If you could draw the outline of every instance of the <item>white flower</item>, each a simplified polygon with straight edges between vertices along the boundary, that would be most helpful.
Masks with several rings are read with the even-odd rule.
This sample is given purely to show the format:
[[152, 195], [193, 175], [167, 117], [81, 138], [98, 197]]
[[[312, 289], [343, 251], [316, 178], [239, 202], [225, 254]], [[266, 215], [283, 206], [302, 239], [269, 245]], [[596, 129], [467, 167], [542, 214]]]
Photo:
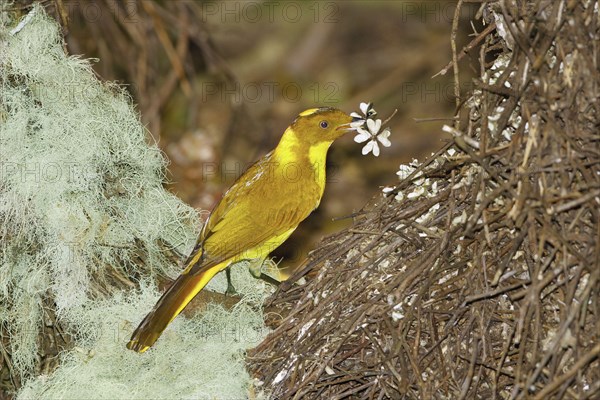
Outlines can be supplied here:
[[401, 180], [405, 179], [417, 168], [415, 168], [410, 165], [400, 165], [399, 170], [395, 173], [398, 175]]
[[354, 141], [358, 143], [363, 143], [367, 142], [363, 147], [362, 154], [365, 155], [371, 152], [377, 157], [380, 153], [379, 143], [385, 147], [390, 147], [391, 145], [389, 138], [391, 131], [387, 128], [380, 132], [382, 125], [381, 119], [376, 119], [372, 118], [378, 113], [373, 108], [372, 104], [362, 102], [359, 106], [360, 110], [363, 115], [357, 112], [352, 112], [350, 115], [356, 120], [350, 123], [351, 128], [357, 131]]
[[359, 107], [361, 111], [364, 115], [366, 118], [370, 118], [376, 115], [377, 113], [374, 109], [372, 103], [366, 103], [362, 102]]
[[352, 129], [362, 128], [365, 124], [369, 118], [374, 116], [378, 113], [373, 109], [372, 103], [366, 103], [362, 102], [359, 107], [362, 113], [362, 115], [356, 112], [353, 112], [349, 115], [355, 119], [350, 125]]
[[380, 132], [382, 122], [379, 118], [375, 120], [371, 119], [366, 119], [366, 125], [367, 129], [361, 128], [356, 128], [358, 133], [353, 140], [358, 143], [363, 143], [369, 141], [362, 149], [362, 154], [365, 155], [371, 152], [377, 157], [380, 153], [379, 144], [376, 142], [379, 141], [384, 147], [390, 147], [391, 143], [389, 137], [391, 133], [389, 129], [387, 128]]
[[411, 199], [419, 197], [425, 193], [425, 188], [421, 186], [417, 188], [412, 192], [407, 195], [408, 200], [409, 199]]

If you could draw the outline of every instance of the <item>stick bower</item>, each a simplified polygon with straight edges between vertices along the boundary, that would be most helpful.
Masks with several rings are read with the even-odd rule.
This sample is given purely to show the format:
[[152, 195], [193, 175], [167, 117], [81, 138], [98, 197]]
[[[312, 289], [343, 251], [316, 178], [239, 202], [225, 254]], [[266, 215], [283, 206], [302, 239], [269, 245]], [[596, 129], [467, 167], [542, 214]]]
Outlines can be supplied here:
[[246, 359], [258, 386], [276, 398], [305, 399], [387, 398], [584, 399], [600, 398], [599, 282], [600, 272], [600, 164], [598, 46], [598, 1], [517, 2], [509, 0], [485, 4], [480, 14], [488, 24], [496, 24], [471, 56], [480, 58], [481, 74], [459, 108], [456, 125], [443, 127], [454, 139], [422, 164], [400, 167], [401, 182], [383, 195], [379, 195], [356, 216], [353, 227], [326, 239], [291, 282], [310, 272], [314, 277], [303, 284], [283, 284], [266, 305], [279, 311], [271, 319], [276, 328]]

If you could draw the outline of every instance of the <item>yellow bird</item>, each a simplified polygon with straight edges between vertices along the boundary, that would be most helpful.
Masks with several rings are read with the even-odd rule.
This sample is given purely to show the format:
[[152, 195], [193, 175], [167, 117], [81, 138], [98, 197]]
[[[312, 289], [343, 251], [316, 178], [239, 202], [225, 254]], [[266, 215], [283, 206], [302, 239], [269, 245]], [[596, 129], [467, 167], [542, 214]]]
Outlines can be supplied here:
[[258, 270], [250, 268], [254, 276], [260, 276], [260, 266], [265, 258], [288, 238], [297, 227], [319, 204], [324, 191], [326, 158], [328, 149], [335, 140], [350, 130], [350, 124], [354, 118], [339, 110], [332, 108], [313, 108], [302, 112], [285, 131], [277, 147], [254, 164], [233, 184], [213, 210], [205, 224], [192, 252], [185, 263], [186, 268], [162, 296], [133, 333], [126, 348], [142, 353], [152, 346], [167, 326], [205, 286], [217, 273], [242, 260], [254, 260], [253, 265], [259, 266]]

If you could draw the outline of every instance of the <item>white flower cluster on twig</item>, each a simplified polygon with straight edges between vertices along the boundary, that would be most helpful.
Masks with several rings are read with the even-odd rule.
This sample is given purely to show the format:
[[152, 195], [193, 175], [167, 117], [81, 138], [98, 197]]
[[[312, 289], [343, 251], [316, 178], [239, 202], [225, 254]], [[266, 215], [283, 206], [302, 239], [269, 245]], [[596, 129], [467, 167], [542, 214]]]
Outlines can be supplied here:
[[[365, 155], [372, 151], [374, 156], [379, 156], [380, 152], [379, 143], [385, 147], [390, 147], [391, 143], [389, 139], [391, 132], [387, 127], [382, 130], [381, 131], [382, 123], [381, 119], [376, 119], [374, 118], [377, 114], [373, 107], [372, 103], [360, 103], [360, 110], [362, 115], [356, 112], [352, 112], [350, 115], [356, 119], [350, 126], [358, 132], [353, 141], [360, 143], [367, 142], [362, 149], [362, 154]], [[390, 118], [385, 122], [389, 121]]]

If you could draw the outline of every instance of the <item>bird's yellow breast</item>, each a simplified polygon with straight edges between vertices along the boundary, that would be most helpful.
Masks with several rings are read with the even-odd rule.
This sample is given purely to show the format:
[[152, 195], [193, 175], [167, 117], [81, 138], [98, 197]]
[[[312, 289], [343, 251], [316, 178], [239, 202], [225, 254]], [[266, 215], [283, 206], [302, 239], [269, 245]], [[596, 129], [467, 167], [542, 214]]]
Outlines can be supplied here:
[[[333, 141], [324, 141], [313, 144], [303, 142], [297, 133], [290, 126], [285, 132], [276, 149], [274, 154], [279, 166], [286, 174], [294, 171], [298, 174], [302, 173], [302, 179], [303, 183], [308, 185], [313, 184], [317, 185], [319, 195], [317, 201], [317, 206], [324, 190], [326, 179], [326, 160], [327, 152]], [[307, 113], [312, 110], [308, 110], [303, 113]]]

